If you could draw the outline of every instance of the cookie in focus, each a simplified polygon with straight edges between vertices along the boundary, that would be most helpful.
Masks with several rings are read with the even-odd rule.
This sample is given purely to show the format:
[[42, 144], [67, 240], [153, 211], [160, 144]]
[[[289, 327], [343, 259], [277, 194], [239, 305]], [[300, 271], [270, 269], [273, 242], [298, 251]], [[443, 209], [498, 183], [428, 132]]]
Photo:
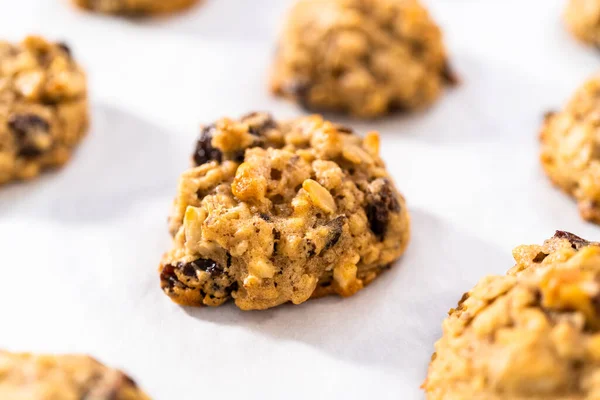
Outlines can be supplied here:
[[0, 40], [0, 184], [15, 180], [31, 179], [45, 170], [61, 166], [66, 163], [87, 131], [89, 123], [89, 115], [87, 95], [86, 78], [83, 70], [76, 62], [69, 47], [63, 43], [51, 43], [40, 37], [30, 36], [18, 45]]
[[450, 69], [441, 31], [418, 0], [300, 0], [291, 11], [279, 42], [271, 79], [271, 89], [275, 94], [294, 100], [308, 110], [341, 112], [364, 118], [375, 118], [395, 111], [420, 109], [431, 104], [439, 97], [445, 85], [456, 83], [457, 79]]
[[265, 309], [289, 302], [299, 304], [311, 298], [330, 294], [353, 295], [391, 266], [405, 250], [410, 236], [409, 217], [404, 198], [399, 194], [379, 155], [379, 135], [370, 131], [363, 140], [350, 129], [313, 116], [287, 121], [275, 121], [268, 113], [252, 113], [238, 120], [224, 118], [202, 129], [193, 158], [195, 166], [182, 174], [170, 221], [170, 230], [174, 238], [173, 248], [164, 257], [160, 266], [161, 287], [178, 304], [196, 306], [219, 306], [231, 298], [240, 309]]
[[484, 278], [469, 292], [464, 294], [456, 309], [451, 309], [443, 325], [443, 336], [436, 344], [424, 386], [428, 400], [481, 399], [496, 400], [592, 400], [600, 397], [600, 243], [590, 242], [566, 232], [559, 231], [542, 245], [519, 246], [512, 252], [517, 264], [504, 276], [491, 276]]

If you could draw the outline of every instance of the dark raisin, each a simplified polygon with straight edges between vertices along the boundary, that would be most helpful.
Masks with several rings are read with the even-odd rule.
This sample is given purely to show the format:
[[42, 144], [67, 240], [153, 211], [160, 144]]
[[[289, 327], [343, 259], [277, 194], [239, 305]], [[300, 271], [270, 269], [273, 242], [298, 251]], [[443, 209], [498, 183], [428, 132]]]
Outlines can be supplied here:
[[293, 96], [303, 108], [310, 110], [312, 108], [310, 104], [309, 97], [311, 89], [311, 85], [308, 80], [303, 79], [299, 79], [291, 82], [287, 84], [283, 90], [287, 94]]
[[573, 249], [578, 250], [583, 247], [585, 247], [594, 244], [573, 234], [565, 231], [556, 231], [555, 235], [553, 236], [556, 238], [565, 239], [569, 241], [570, 242]]
[[226, 294], [229, 295], [233, 292], [237, 291], [238, 289], [238, 283], [239, 282], [235, 281], [230, 286], [225, 289]]
[[273, 252], [275, 254], [277, 253], [279, 241], [281, 236], [281, 234], [278, 230], [274, 229], [273, 230], [272, 232], [274, 241]]
[[171, 265], [165, 265], [160, 273], [161, 285], [164, 289], [171, 289], [179, 283], [179, 282], [175, 273], [175, 268]]
[[[277, 127], [276, 123], [270, 114], [252, 113], [242, 118], [242, 120], [248, 119], [257, 118], [257, 121], [250, 121], [249, 126], [249, 133], [255, 136], [263, 136], [268, 130], [273, 129]], [[259, 116], [265, 116], [259, 120], [258, 120]]]
[[25, 139], [28, 133], [35, 130], [50, 131], [50, 125], [46, 120], [35, 114], [29, 114], [15, 114], [11, 115], [8, 120], [8, 125], [18, 139]]
[[227, 267], [231, 267], [232, 263], [232, 257], [230, 253], [227, 253]]
[[212, 277], [217, 276], [223, 274], [224, 270], [218, 263], [210, 259], [199, 258], [199, 259], [193, 261], [188, 263], [179, 263], [177, 267], [187, 276], [196, 276], [196, 271], [198, 270], [203, 271], [209, 273]]
[[348, 134], [352, 134], [354, 133], [353, 129], [339, 124], [335, 124], [335, 128], [339, 133]]
[[600, 315], [600, 294], [598, 295], [596, 295], [591, 298], [591, 302], [595, 312], [596, 312], [596, 314]]
[[265, 221], [269, 222], [270, 220], [271, 222], [271, 218], [268, 214], [262, 213], [261, 213], [260, 212], [259, 217]]
[[122, 374], [123, 380], [126, 386], [131, 386], [129, 387], [137, 388], [138, 385], [137, 384], [132, 378], [127, 375], [123, 374], [123, 376]]
[[316, 254], [316, 246], [315, 244], [312, 240], [308, 239], [307, 238], [306, 243], [307, 253], [309, 258], [315, 256]]
[[43, 118], [35, 114], [28, 113], [26, 114], [14, 114], [9, 117], [8, 122], [8, 126], [13, 133], [19, 147], [18, 154], [23, 157], [36, 157], [43, 153], [45, 149], [37, 147], [35, 139], [36, 135], [48, 135], [50, 132], [50, 124]]
[[182, 271], [185, 276], [192, 277], [196, 277], [196, 270], [192, 264], [190, 263], [191, 264], [187, 264], [183, 265], [182, 270]]
[[535, 257], [533, 260], [533, 262], [538, 263], [540, 263], [549, 255], [543, 252], [539, 252]]
[[555, 111], [549, 111], [551, 110], [547, 111], [546, 111], [543, 116], [544, 121], [546, 121], [553, 117], [556, 113]]
[[446, 62], [443, 67], [441, 73], [442, 78], [446, 81], [447, 84], [452, 85], [457, 85], [460, 81], [457, 74], [455, 73], [453, 69], [448, 62]]
[[277, 169], [271, 169], [270, 174], [271, 179], [276, 180], [280, 180], [282, 177], [282, 171], [281, 171]]
[[57, 46], [63, 50], [67, 55], [67, 56], [72, 57], [72, 52], [69, 46], [64, 42], [61, 42], [57, 43]]
[[343, 227], [345, 223], [346, 217], [344, 216], [339, 216], [334, 219], [328, 222], [327, 226], [330, 230], [328, 235], [327, 242], [323, 250], [324, 251], [329, 249], [336, 245], [339, 241], [343, 232]]
[[378, 193], [372, 193], [367, 196], [368, 200], [368, 203], [366, 207], [366, 212], [370, 227], [373, 233], [381, 239], [386, 233], [390, 217], [390, 213], [396, 213], [400, 211], [400, 205], [395, 195], [390, 186], [389, 182], [386, 182], [381, 188]]
[[212, 143], [212, 133], [215, 128], [213, 124], [202, 129], [201, 133], [196, 145], [196, 148], [193, 155], [193, 159], [197, 167], [211, 161], [222, 162], [222, 153], [218, 148], [213, 147]]

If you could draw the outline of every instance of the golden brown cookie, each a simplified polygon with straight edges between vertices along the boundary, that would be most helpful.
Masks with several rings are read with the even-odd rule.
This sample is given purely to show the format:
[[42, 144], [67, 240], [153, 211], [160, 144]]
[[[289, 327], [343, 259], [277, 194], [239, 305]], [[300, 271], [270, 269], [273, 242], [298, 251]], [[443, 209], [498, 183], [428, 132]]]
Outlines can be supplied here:
[[238, 120], [222, 119], [202, 129], [193, 158], [195, 166], [182, 174], [170, 222], [174, 242], [172, 250], [164, 256], [160, 269], [161, 287], [178, 304], [219, 306], [232, 297], [237, 306], [244, 310], [269, 308], [288, 302], [299, 304], [313, 297], [334, 293], [350, 297], [388, 268], [405, 251], [409, 238], [409, 215], [404, 199], [397, 191], [379, 155], [379, 135], [370, 131], [363, 140], [350, 129], [325, 121], [320, 115], [278, 122], [265, 113], [253, 113]]
[[463, 295], [456, 309], [451, 309], [443, 325], [443, 336], [436, 344], [424, 386], [428, 400], [458, 400], [471, 399], [494, 400], [594, 400], [600, 398], [600, 243], [589, 242], [569, 233], [560, 231], [543, 245], [519, 246], [512, 252], [517, 263], [505, 276], [490, 276], [483, 279], [469, 292]]
[[127, 16], [159, 14], [175, 12], [190, 7], [199, 0], [71, 0], [79, 7], [101, 13], [123, 15]]
[[564, 13], [564, 19], [569, 30], [580, 40], [600, 47], [600, 0], [569, 0]]
[[47, 355], [17, 354], [0, 351], [0, 399], [11, 400], [149, 400], [149, 397], [142, 392], [131, 378], [119, 371], [106, 367], [90, 357], [75, 355]]
[[60, 166], [67, 162], [75, 148], [87, 131], [89, 120], [86, 86], [86, 79], [83, 71], [74, 60], [69, 48], [63, 43], [52, 44], [39, 37], [27, 37], [20, 45], [0, 41], [0, 184], [19, 179], [28, 179], [36, 176], [45, 169]]
[[600, 224], [600, 74], [584, 84], [561, 112], [548, 114], [541, 130], [541, 164], [553, 183], [577, 200], [582, 218]]
[[422, 108], [434, 102], [439, 96], [445, 84], [454, 83], [456, 79], [449, 67], [441, 31], [418, 0], [300, 0], [290, 13], [279, 44], [271, 80], [271, 88], [274, 93], [292, 99], [309, 110], [328, 110], [348, 113], [358, 117], [370, 118], [380, 116], [393, 111]]

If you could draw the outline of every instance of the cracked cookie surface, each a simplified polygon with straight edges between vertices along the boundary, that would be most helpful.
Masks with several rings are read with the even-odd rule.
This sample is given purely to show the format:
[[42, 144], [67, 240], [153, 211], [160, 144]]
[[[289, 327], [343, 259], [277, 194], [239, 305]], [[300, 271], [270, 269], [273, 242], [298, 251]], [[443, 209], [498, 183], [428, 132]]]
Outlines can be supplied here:
[[280, 41], [271, 78], [271, 88], [274, 93], [294, 100], [307, 109], [322, 111], [328, 110], [348, 113], [358, 117], [369, 118], [380, 116], [398, 110], [418, 109], [431, 104], [438, 98], [445, 84], [455, 83], [456, 79], [449, 67], [440, 29], [417, 0], [301, 0], [291, 11]]
[[397, 191], [379, 155], [379, 135], [370, 131], [363, 140], [349, 129], [313, 116], [278, 123], [267, 113], [253, 113], [239, 120], [223, 119], [203, 128], [193, 156], [195, 166], [181, 175], [170, 223], [175, 246], [164, 257], [160, 267], [161, 287], [176, 303], [195, 306], [217, 306], [232, 298], [241, 309], [264, 309], [288, 302], [299, 304], [310, 298], [335, 293], [345, 296], [353, 295], [385, 270], [405, 251], [409, 238], [409, 218], [404, 199]]
[[60, 166], [67, 162], [75, 148], [87, 131], [89, 120], [86, 87], [86, 79], [84, 73], [74, 60], [68, 47], [62, 43], [53, 44], [39, 37], [31, 36], [18, 45], [0, 41], [0, 185], [13, 180], [30, 179], [46, 169]]
[[554, 184], [577, 200], [580, 213], [583, 218], [596, 223], [600, 223], [600, 74], [588, 81], [578, 90], [562, 112], [548, 114], [541, 130], [541, 162], [544, 169]]
[[79, 7], [93, 11], [106, 14], [114, 14], [128, 16], [140, 16], [154, 14], [160, 14], [174, 12], [190, 7], [199, 0], [71, 0]]
[[451, 400], [474, 399], [497, 400], [592, 400], [600, 398], [600, 243], [589, 242], [569, 233], [560, 231], [542, 245], [519, 246], [512, 252], [517, 264], [504, 276], [490, 276], [483, 279], [469, 292], [464, 294], [456, 309], [451, 309], [443, 325], [443, 336], [436, 344], [426, 381], [423, 386], [429, 400]]
[[0, 351], [0, 399], [24, 400], [149, 400], [149, 397], [142, 392], [131, 378], [119, 371], [106, 367], [90, 357], [75, 355], [38, 355]]
[[580, 40], [593, 45], [600, 46], [600, 0], [569, 0], [564, 13], [564, 20], [569, 30]]

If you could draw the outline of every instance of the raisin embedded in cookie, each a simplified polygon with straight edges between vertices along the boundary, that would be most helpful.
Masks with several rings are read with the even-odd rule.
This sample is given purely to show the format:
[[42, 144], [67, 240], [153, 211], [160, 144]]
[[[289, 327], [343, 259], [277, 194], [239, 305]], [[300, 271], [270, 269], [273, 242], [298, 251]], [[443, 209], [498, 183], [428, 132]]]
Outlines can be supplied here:
[[455, 83], [456, 79], [449, 67], [440, 29], [432, 20], [424, 7], [416, 0], [300, 0], [292, 10], [282, 35], [276, 57], [271, 83], [274, 93], [292, 99], [311, 110], [328, 110], [348, 113], [358, 117], [370, 118], [380, 116], [396, 110], [418, 109], [431, 104], [440, 94], [445, 84]]
[[541, 162], [544, 169], [550, 178], [557, 186], [577, 200], [582, 218], [593, 222], [600, 223], [600, 74], [584, 84], [575, 94], [563, 111], [556, 113], [549, 113], [546, 118], [541, 131]]
[[190, 7], [199, 0], [71, 0], [79, 7], [101, 13], [111, 14], [126, 15], [124, 16], [168, 13], [178, 11]]
[[232, 297], [238, 307], [246, 310], [270, 308], [287, 302], [298, 304], [314, 297], [335, 293], [345, 296], [353, 295], [389, 267], [405, 250], [409, 237], [409, 217], [404, 199], [397, 191], [379, 155], [379, 136], [371, 131], [363, 140], [349, 129], [313, 116], [278, 123], [267, 113], [253, 113], [238, 120], [224, 119], [203, 128], [193, 155], [194, 167], [182, 174], [170, 222], [170, 230], [174, 237], [174, 248], [165, 255], [160, 268], [161, 287], [178, 304], [218, 306]]
[[0, 399], [23, 400], [27, 399], [48, 400], [86, 399], [91, 400], [149, 400], [149, 397], [142, 392], [131, 378], [119, 371], [104, 366], [90, 357], [75, 355], [46, 355], [18, 354], [0, 351]]
[[492, 400], [592, 400], [600, 397], [600, 243], [589, 242], [572, 234], [560, 231], [543, 245], [520, 246], [512, 252], [517, 263], [505, 276], [492, 276], [484, 278], [469, 292], [463, 296], [456, 309], [451, 309], [448, 318], [444, 321], [442, 338], [436, 343], [427, 378], [423, 386], [429, 400], [479, 399]]
[[52, 44], [39, 37], [27, 37], [20, 45], [0, 41], [0, 184], [13, 180], [28, 179], [38, 175], [44, 169], [60, 166], [67, 162], [74, 149], [87, 131], [89, 120], [86, 87], [86, 79], [83, 71], [74, 60], [69, 47], [63, 43]]
[[593, 45], [600, 46], [600, 0], [569, 0], [564, 13], [564, 19], [569, 30], [580, 40]]

